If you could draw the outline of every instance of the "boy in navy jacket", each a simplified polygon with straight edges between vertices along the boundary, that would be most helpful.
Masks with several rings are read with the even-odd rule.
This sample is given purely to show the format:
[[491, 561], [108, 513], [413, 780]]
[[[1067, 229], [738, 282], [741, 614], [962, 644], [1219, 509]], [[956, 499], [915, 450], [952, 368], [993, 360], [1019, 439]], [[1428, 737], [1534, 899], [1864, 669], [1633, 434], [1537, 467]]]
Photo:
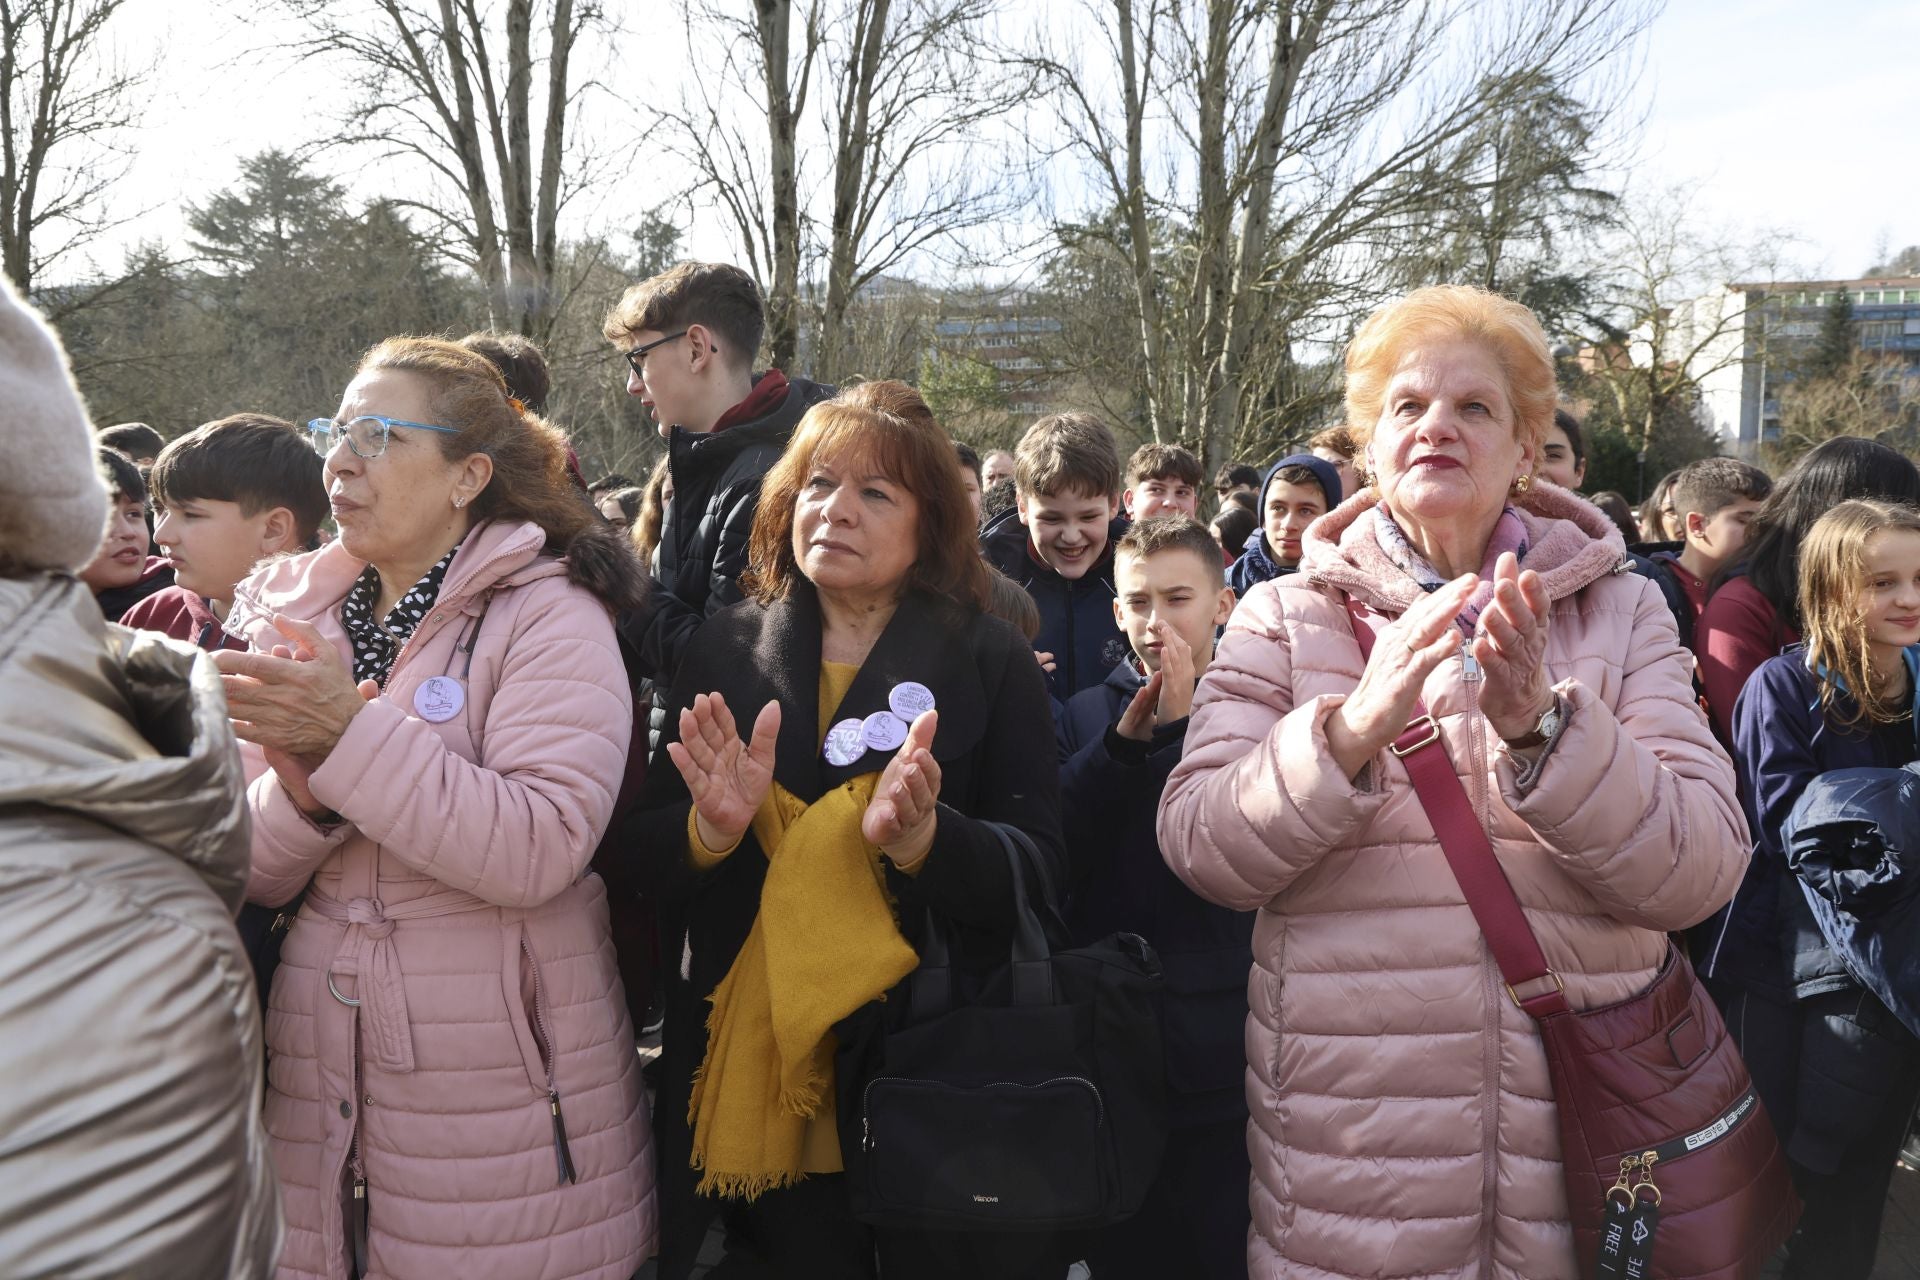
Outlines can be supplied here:
[[1212, 659], [1215, 635], [1235, 604], [1214, 540], [1204, 526], [1180, 515], [1142, 520], [1120, 537], [1113, 557], [1117, 592], [1111, 609], [1132, 650], [1101, 683], [1070, 698], [1058, 719], [1063, 825], [1070, 853], [1069, 929], [1079, 944], [1119, 931], [1140, 934], [1157, 950], [1166, 974], [1165, 1044], [1171, 1127], [1161, 1171], [1138, 1215], [1094, 1236], [1088, 1259], [1098, 1277], [1244, 1277], [1249, 1213], [1243, 1042], [1254, 915], [1207, 904], [1178, 881], [1162, 859], [1155, 831], [1156, 811], [1169, 774], [1179, 759], [1196, 682]]
[[1098, 686], [1108, 670], [1127, 656], [1126, 638], [1113, 621], [1113, 543], [1127, 526], [1119, 516], [1121, 466], [1110, 430], [1091, 414], [1065, 413], [1043, 418], [1031, 426], [1016, 449], [1016, 509], [990, 522], [980, 539], [986, 560], [1029, 593], [1039, 611], [1042, 624], [1035, 648], [1051, 656], [1050, 693], [1062, 702], [1081, 690]]

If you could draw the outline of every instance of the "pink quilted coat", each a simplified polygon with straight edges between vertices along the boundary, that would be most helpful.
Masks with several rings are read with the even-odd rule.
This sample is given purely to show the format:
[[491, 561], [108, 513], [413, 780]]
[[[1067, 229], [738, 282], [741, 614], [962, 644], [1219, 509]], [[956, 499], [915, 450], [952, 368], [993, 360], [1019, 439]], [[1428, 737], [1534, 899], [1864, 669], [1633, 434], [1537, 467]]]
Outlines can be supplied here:
[[[1165, 788], [1158, 833], [1168, 862], [1202, 897], [1234, 908], [1258, 908], [1246, 1038], [1253, 1166], [1250, 1268], [1253, 1278], [1409, 1277], [1569, 1280], [1576, 1276], [1548, 1069], [1534, 1022], [1511, 1002], [1402, 765], [1383, 751], [1351, 782], [1334, 763], [1324, 738], [1328, 716], [1358, 682], [1363, 662], [1338, 592], [1357, 596], [1380, 631], [1416, 599], [1420, 588], [1377, 548], [1371, 493], [1351, 499], [1308, 529], [1302, 573], [1256, 587], [1237, 609], [1198, 691], [1182, 760]], [[1691, 696], [1690, 663], [1656, 586], [1622, 570], [1622, 541], [1598, 511], [1549, 486], [1525, 498], [1529, 567], [1540, 572], [1554, 601], [1546, 667], [1572, 711], [1531, 788], [1519, 789], [1513, 763], [1477, 709], [1478, 677], [1452, 658], [1427, 680], [1424, 698], [1545, 952], [1576, 1007], [1595, 1007], [1629, 996], [1651, 981], [1669, 931], [1701, 921], [1734, 893], [1749, 849], [1731, 767]]]
[[[341, 1192], [364, 1173], [369, 1276], [399, 1280], [627, 1280], [655, 1248], [656, 1220], [650, 1131], [633, 1037], [615, 968], [604, 888], [586, 866], [611, 812], [630, 736], [631, 700], [607, 607], [568, 580], [534, 524], [489, 523], [473, 530], [447, 570], [437, 604], [399, 654], [382, 697], [358, 714], [310, 786], [346, 823], [328, 832], [307, 821], [271, 773], [257, 774], [248, 793], [254, 822], [251, 899], [278, 906], [313, 885], [286, 939], [265, 1018], [270, 1077], [265, 1109], [288, 1227], [278, 1276], [346, 1280], [355, 1230]], [[260, 648], [282, 641], [269, 620], [275, 611], [311, 622], [345, 654], [339, 605], [364, 566], [338, 544], [267, 567], [241, 585], [228, 627]], [[439, 675], [459, 680], [465, 705], [437, 724], [419, 714], [416, 691]]]

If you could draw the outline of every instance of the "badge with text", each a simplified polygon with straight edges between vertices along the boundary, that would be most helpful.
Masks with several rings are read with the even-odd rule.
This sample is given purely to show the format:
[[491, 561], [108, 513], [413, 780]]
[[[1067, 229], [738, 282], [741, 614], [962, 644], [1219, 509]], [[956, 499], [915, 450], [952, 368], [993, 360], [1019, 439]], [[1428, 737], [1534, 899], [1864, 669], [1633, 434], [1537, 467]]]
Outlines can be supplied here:
[[837, 723], [828, 731], [824, 746], [825, 756], [829, 763], [837, 767], [844, 767], [851, 764], [867, 751], [863, 721], [850, 718]]
[[927, 687], [917, 682], [908, 681], [895, 685], [889, 696], [889, 707], [893, 715], [910, 725], [918, 716], [935, 708], [935, 697]]
[[443, 723], [452, 719], [463, 709], [465, 698], [464, 689], [460, 681], [448, 676], [435, 676], [426, 680], [417, 688], [413, 697], [414, 710], [425, 720], [435, 723]]

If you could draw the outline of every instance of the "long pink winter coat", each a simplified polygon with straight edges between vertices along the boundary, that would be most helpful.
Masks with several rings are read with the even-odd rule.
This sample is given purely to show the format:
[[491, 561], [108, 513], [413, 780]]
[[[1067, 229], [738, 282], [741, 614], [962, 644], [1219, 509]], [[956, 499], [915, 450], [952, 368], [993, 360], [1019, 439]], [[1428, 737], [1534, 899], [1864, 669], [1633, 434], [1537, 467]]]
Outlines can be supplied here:
[[[1165, 789], [1158, 834], [1169, 865], [1202, 896], [1227, 906], [1258, 909], [1246, 1040], [1253, 1165], [1250, 1268], [1254, 1278], [1415, 1277], [1575, 1278], [1549, 1072], [1535, 1023], [1511, 1001], [1402, 765], [1383, 751], [1351, 782], [1334, 763], [1324, 736], [1327, 718], [1356, 684], [1364, 665], [1339, 593], [1357, 596], [1379, 631], [1406, 609], [1420, 590], [1376, 545], [1371, 494], [1352, 499], [1308, 529], [1302, 573], [1254, 588], [1236, 610], [1197, 694], [1183, 759]], [[1424, 699], [1547, 956], [1577, 1008], [1628, 997], [1651, 982], [1669, 931], [1699, 922], [1733, 894], [1749, 848], [1731, 768], [1691, 696], [1689, 661], [1656, 587], [1622, 570], [1622, 541], [1598, 511], [1549, 486], [1522, 500], [1530, 545], [1525, 565], [1541, 573], [1554, 602], [1545, 664], [1572, 709], [1532, 788], [1519, 791], [1513, 763], [1477, 709], [1478, 683], [1454, 657], [1428, 678]]]
[[[284, 945], [265, 1020], [270, 1057], [266, 1117], [285, 1205], [287, 1237], [278, 1275], [345, 1280], [353, 1241], [340, 1190], [365, 1169], [371, 1276], [401, 1280], [627, 1280], [654, 1248], [656, 1225], [650, 1133], [634, 1043], [615, 967], [603, 886], [586, 866], [611, 812], [630, 736], [630, 696], [607, 607], [568, 580], [534, 524], [480, 524], [451, 561], [436, 604], [398, 656], [382, 696], [359, 713], [310, 784], [316, 797], [347, 820], [329, 832], [308, 822], [270, 772], [253, 780], [253, 900], [279, 906], [314, 882]], [[282, 641], [269, 622], [275, 611], [311, 622], [346, 655], [339, 605], [365, 565], [337, 544], [266, 568], [241, 585], [228, 627], [262, 649]], [[437, 724], [416, 710], [416, 690], [439, 675], [460, 681], [465, 705]], [[563, 1182], [551, 1094], [557, 1095], [575, 1180]]]

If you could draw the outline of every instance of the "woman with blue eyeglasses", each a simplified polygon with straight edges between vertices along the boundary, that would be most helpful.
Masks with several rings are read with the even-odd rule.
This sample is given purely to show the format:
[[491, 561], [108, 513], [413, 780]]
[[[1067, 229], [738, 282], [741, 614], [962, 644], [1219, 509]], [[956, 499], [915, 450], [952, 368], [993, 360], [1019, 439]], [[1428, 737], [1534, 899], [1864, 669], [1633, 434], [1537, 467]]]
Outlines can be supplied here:
[[330, 547], [274, 563], [238, 586], [227, 626], [253, 647], [219, 660], [237, 733], [248, 746], [254, 855], [249, 896], [290, 916], [265, 1016], [270, 1059], [265, 1114], [288, 1223], [279, 1277], [627, 1280], [653, 1250], [656, 1231], [652, 1145], [633, 1037], [610, 943], [605, 889], [586, 866], [610, 817], [631, 734], [631, 699], [611, 617], [641, 600], [646, 580], [635, 556], [568, 481], [563, 436], [512, 400], [492, 364], [451, 342], [409, 338], [383, 342], [365, 356], [334, 417], [311, 422], [340, 536]]

